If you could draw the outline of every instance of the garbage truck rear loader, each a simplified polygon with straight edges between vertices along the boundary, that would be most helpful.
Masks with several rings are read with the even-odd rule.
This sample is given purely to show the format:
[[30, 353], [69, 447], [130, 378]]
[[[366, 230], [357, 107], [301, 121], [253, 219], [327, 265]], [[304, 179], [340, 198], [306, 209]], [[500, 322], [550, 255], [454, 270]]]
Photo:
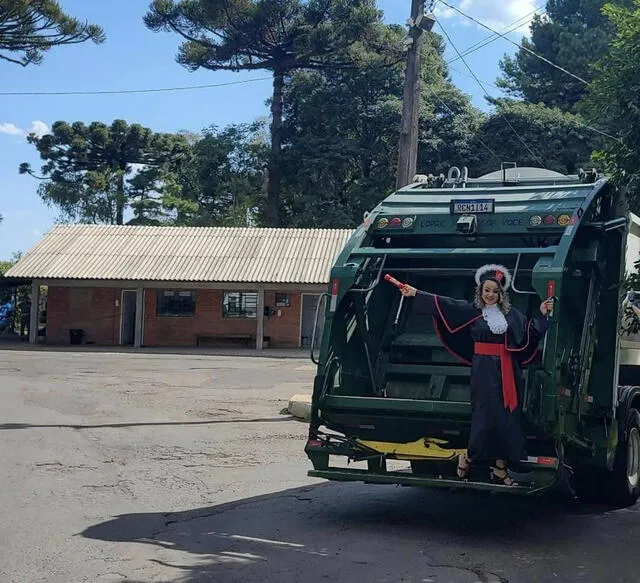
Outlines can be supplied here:
[[[331, 480], [499, 491], [533, 496], [563, 485], [580, 494], [596, 493], [619, 505], [634, 504], [640, 494], [640, 343], [620, 331], [623, 322], [633, 322], [632, 311], [625, 304], [624, 279], [640, 258], [640, 219], [628, 211], [624, 198], [606, 179], [588, 171], [572, 177], [536, 168], [506, 168], [474, 180], [454, 167], [447, 178], [424, 177], [392, 194], [370, 213], [337, 258], [331, 272], [329, 288], [316, 314], [323, 333], [312, 341], [312, 357], [317, 364], [308, 441], [305, 450], [313, 466], [310, 475]], [[384, 279], [386, 274], [430, 293], [470, 300], [473, 296], [473, 272], [486, 262], [506, 265], [512, 272], [511, 301], [521, 312], [531, 314], [545, 297], [556, 297], [548, 331], [534, 359], [524, 371], [526, 381], [521, 400], [528, 456], [519, 463], [527, 479], [513, 487], [492, 484], [480, 474], [464, 482], [455, 478], [457, 456], [467, 448], [471, 418], [469, 367], [448, 352], [439, 339], [431, 319], [421, 313]]]

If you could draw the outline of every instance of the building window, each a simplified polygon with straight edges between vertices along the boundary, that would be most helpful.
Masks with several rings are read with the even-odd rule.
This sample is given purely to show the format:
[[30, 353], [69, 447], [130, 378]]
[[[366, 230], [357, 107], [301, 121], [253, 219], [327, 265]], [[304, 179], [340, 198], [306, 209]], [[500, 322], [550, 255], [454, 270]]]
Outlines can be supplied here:
[[276, 293], [275, 296], [275, 303], [276, 307], [290, 307], [291, 305], [290, 301], [290, 297], [288, 293]]
[[225, 292], [223, 302], [223, 317], [228, 318], [256, 318], [257, 314], [258, 297], [258, 293], [254, 292]]
[[157, 316], [168, 317], [187, 317], [195, 315], [196, 299], [196, 295], [195, 291], [158, 290], [157, 295]]

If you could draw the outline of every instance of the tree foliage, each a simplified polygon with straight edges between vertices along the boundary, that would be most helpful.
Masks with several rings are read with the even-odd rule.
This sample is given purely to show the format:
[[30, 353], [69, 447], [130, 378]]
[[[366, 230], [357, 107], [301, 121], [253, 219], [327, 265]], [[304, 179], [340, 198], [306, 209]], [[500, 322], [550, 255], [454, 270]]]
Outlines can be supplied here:
[[105, 40], [104, 32], [99, 26], [82, 22], [66, 14], [56, 0], [0, 0], [0, 59], [24, 66], [41, 63], [44, 52], [55, 46], [81, 43], [89, 40], [99, 44]]
[[598, 63], [596, 70], [598, 75], [591, 85], [590, 92], [585, 99], [584, 108], [593, 117], [597, 116], [619, 140], [608, 140], [598, 152], [595, 157], [601, 161], [617, 183], [625, 188], [633, 211], [640, 213], [640, 0], [634, 0], [634, 7], [630, 9], [614, 4], [607, 4], [604, 8], [604, 12], [615, 29], [615, 34], [609, 53]]
[[[593, 64], [606, 54], [614, 34], [614, 26], [601, 10], [606, 0], [547, 0], [545, 15], [535, 17], [531, 26], [531, 38], [522, 40], [523, 49], [519, 50], [513, 58], [506, 56], [500, 64], [505, 76], [499, 82], [511, 94], [534, 103], [539, 103], [569, 111], [575, 111], [576, 106], [587, 90], [585, 84], [532, 55], [530, 51], [542, 56], [588, 82], [594, 78]], [[617, 4], [630, 6], [633, 0], [617, 0]]]
[[177, 169], [174, 176], [179, 192], [179, 199], [193, 206], [186, 212], [179, 212], [176, 218], [176, 224], [199, 226], [248, 226], [247, 217], [252, 215], [264, 191], [269, 147], [264, 122], [259, 121], [252, 124], [232, 125], [222, 129], [213, 126], [204, 130], [201, 136], [194, 137], [188, 160]]
[[293, 72], [301, 70], [323, 70], [342, 67], [357, 68], [363, 47], [376, 47], [383, 63], [393, 58], [389, 47], [385, 45], [384, 28], [374, 0], [153, 0], [144, 23], [153, 31], [175, 31], [185, 39], [178, 52], [177, 62], [192, 70], [203, 68], [214, 70], [270, 70], [274, 79], [271, 103], [271, 145], [264, 221], [267, 226], [281, 225], [282, 139], [282, 119], [283, 93], [286, 80]]
[[[43, 182], [39, 189], [40, 196], [48, 204], [58, 207], [65, 218], [92, 223], [123, 224], [126, 209], [133, 209], [133, 224], [157, 224], [164, 214], [164, 176], [183, 160], [188, 150], [186, 139], [178, 135], [156, 133], [138, 124], [128, 125], [124, 120], [116, 120], [109, 126], [98, 121], [87, 125], [81, 122], [70, 123], [59, 121], [53, 124], [52, 132], [41, 137], [31, 134], [27, 140], [34, 145], [45, 162], [41, 169]], [[21, 165], [20, 173], [34, 174], [27, 163]]]
[[[229, 126], [221, 130], [213, 126], [198, 134], [179, 133], [175, 134], [156, 133], [139, 125], [116, 120], [110, 126], [97, 122], [91, 124], [58, 122], [53, 125], [52, 134], [39, 138], [33, 135], [28, 138], [45, 162], [41, 169], [43, 183], [38, 192], [46, 203], [60, 209], [63, 219], [91, 223], [149, 225], [246, 226], [248, 216], [252, 215], [264, 188], [268, 155], [268, 139], [264, 130], [264, 122]], [[21, 165], [20, 172], [36, 176], [27, 163]]]
[[0, 261], [0, 277], [4, 276], [5, 273], [13, 266], [13, 262], [11, 261]]
[[[394, 67], [380, 68], [364, 68], [356, 72], [340, 70], [297, 72], [287, 88], [285, 103], [285, 161], [284, 218], [287, 225], [303, 227], [353, 227], [362, 222], [363, 213], [373, 207], [394, 188], [403, 90], [403, 64]], [[442, 55], [443, 47], [440, 37], [429, 33], [423, 47], [423, 87], [421, 101], [419, 168], [431, 172], [447, 171], [450, 165], [472, 157], [471, 141], [482, 115], [470, 105], [469, 99], [452, 86]], [[399, 39], [403, 33], [398, 27], [391, 27], [387, 33]]]
[[[499, 169], [499, 161], [514, 161], [520, 166], [542, 167], [566, 174], [576, 174], [581, 167], [589, 167], [592, 151], [602, 145], [602, 137], [586, 127], [586, 123], [580, 116], [541, 104], [532, 104], [506, 99], [495, 100], [495, 110], [481, 125], [475, 143], [475, 149], [480, 155], [480, 162], [477, 168], [479, 174]], [[488, 151], [486, 147], [492, 150], [499, 160]]]

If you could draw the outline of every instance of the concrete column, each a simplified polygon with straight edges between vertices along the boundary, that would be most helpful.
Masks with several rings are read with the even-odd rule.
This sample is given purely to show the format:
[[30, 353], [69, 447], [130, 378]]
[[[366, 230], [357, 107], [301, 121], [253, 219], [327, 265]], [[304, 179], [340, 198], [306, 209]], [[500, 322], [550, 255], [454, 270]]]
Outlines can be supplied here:
[[135, 321], [134, 344], [135, 349], [142, 347], [144, 320], [144, 303], [145, 289], [138, 285], [136, 296], [136, 316]]
[[29, 328], [29, 344], [36, 344], [37, 340], [39, 313], [40, 289], [39, 281], [33, 281], [31, 288], [31, 302]]
[[263, 346], [264, 330], [264, 308], [265, 304], [264, 297], [264, 289], [258, 289], [257, 316], [256, 344], [256, 350], [262, 350]]

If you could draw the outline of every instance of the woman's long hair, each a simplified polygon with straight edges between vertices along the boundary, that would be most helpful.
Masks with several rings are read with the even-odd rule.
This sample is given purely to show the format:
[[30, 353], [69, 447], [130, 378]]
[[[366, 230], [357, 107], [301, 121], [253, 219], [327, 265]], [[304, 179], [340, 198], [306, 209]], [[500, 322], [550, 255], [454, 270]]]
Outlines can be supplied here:
[[[498, 293], [499, 295], [497, 304], [502, 312], [507, 315], [511, 309], [511, 302], [508, 293], [504, 290], [500, 284], [498, 284]], [[484, 282], [481, 282], [480, 285], [476, 286], [474, 300], [474, 306], [481, 311], [486, 305], [482, 299], [482, 289]]]

